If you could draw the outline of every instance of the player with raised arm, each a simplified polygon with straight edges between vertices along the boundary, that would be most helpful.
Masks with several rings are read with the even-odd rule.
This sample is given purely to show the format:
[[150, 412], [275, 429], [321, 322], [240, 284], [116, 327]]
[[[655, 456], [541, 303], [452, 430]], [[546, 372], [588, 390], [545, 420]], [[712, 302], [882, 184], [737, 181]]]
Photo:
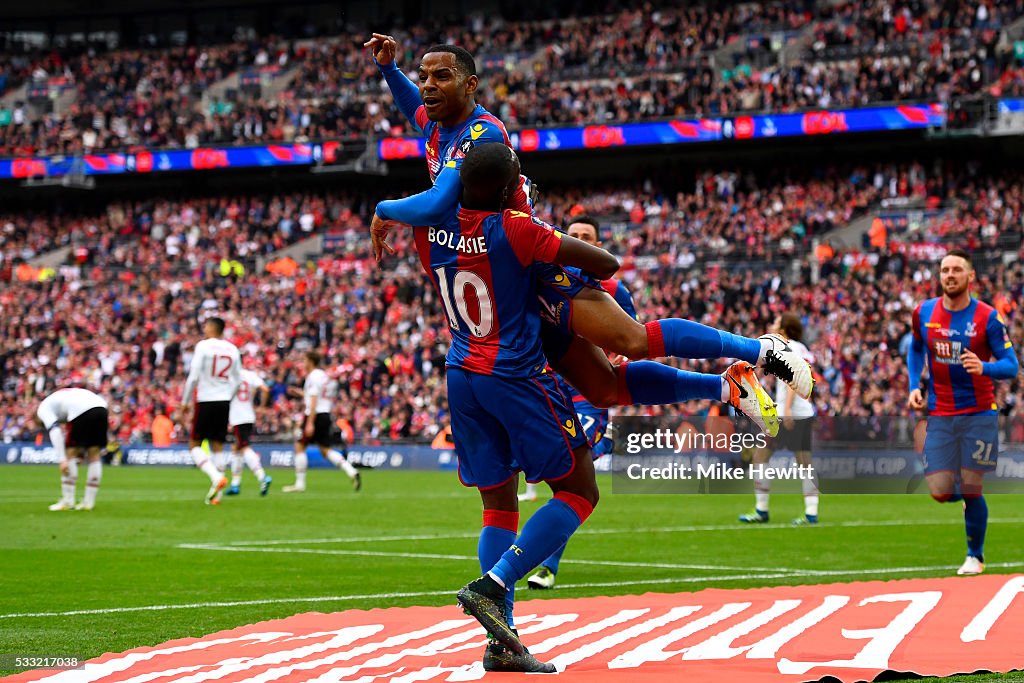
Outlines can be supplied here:
[[[766, 447], [757, 449], [752, 459], [753, 464], [760, 465], [768, 463], [773, 452], [779, 450], [789, 450], [793, 452], [797, 465], [812, 465], [811, 449], [814, 406], [810, 401], [798, 396], [784, 382], [777, 382], [775, 400], [781, 423], [779, 435]], [[803, 326], [799, 316], [791, 312], [784, 312], [773, 326], [774, 331], [786, 338], [788, 343], [811, 365], [815, 358], [802, 342]], [[763, 477], [754, 477], [755, 507], [753, 511], [739, 517], [739, 521], [745, 523], [767, 523], [769, 519], [769, 502], [771, 479]], [[801, 480], [805, 506], [804, 514], [791, 522], [795, 526], [818, 524], [819, 492], [816, 475]]]
[[[736, 358], [761, 367], [790, 384], [799, 396], [810, 396], [814, 384], [810, 369], [778, 335], [766, 335], [754, 340], [683, 319], [665, 319], [642, 324], [631, 318], [597, 282], [554, 265], [536, 269], [548, 314], [563, 333], [555, 354], [560, 365], [556, 369], [595, 406], [606, 407], [622, 403], [628, 395], [631, 403], [664, 404], [687, 399], [675, 397], [673, 375], [644, 367], [615, 369], [601, 357], [600, 348], [634, 359], [674, 356], [681, 358]], [[496, 141], [510, 146], [510, 139], [502, 123], [474, 100], [479, 83], [474, 59], [465, 49], [450, 45], [435, 45], [426, 51], [419, 66], [420, 86], [413, 84], [395, 64], [397, 44], [393, 37], [375, 33], [364, 45], [370, 48], [400, 110], [425, 137], [428, 171], [433, 184], [429, 190], [403, 199], [383, 201], [378, 204], [370, 225], [376, 257], [392, 249], [386, 242], [389, 231], [397, 225], [433, 226], [454, 212], [460, 190], [459, 169], [467, 153], [476, 146]], [[530, 182], [522, 177], [507, 206], [525, 213], [531, 213]]]
[[[216, 505], [220, 503], [220, 495], [229, 482], [213, 460], [221, 456], [228, 429], [230, 405], [241, 380], [241, 361], [239, 351], [235, 345], [223, 338], [225, 323], [220, 317], [210, 317], [203, 323], [205, 338], [196, 345], [185, 384], [179, 416], [181, 422], [192, 403], [194, 392], [196, 405], [189, 437], [189, 445], [194, 464], [210, 478], [211, 485], [205, 498], [207, 504]], [[212, 457], [201, 447], [204, 440], [209, 442]]]
[[[45, 398], [37, 408], [37, 417], [49, 435], [54, 448], [61, 460], [59, 467], [61, 472], [62, 496], [60, 500], [49, 507], [49, 511], [80, 510], [90, 511], [94, 509], [102, 476], [101, 456], [108, 443], [108, 406], [104, 399], [91, 391], [81, 388], [65, 388], [57, 391]], [[78, 469], [78, 461], [81, 457], [87, 459], [87, 478], [83, 502], [76, 505], [75, 501]], [[68, 434], [66, 438], [61, 425], [67, 425]]]
[[232, 476], [229, 488], [225, 491], [225, 495], [232, 496], [239, 494], [243, 469], [248, 467], [260, 483], [260, 495], [266, 497], [273, 479], [264, 471], [260, 457], [251, 447], [251, 438], [256, 424], [255, 400], [258, 394], [264, 398], [270, 395], [270, 390], [260, 375], [250, 369], [242, 367], [238, 389], [231, 401], [229, 412], [229, 426], [234, 438], [231, 457], [231, 470]]
[[[1019, 362], [1000, 314], [991, 306], [972, 297], [969, 289], [977, 276], [969, 255], [964, 250], [953, 249], [941, 260], [939, 273], [942, 296], [919, 303], [913, 314], [912, 327], [913, 338], [908, 355], [910, 387], [908, 406], [915, 410], [927, 407], [927, 430], [924, 446], [926, 480], [932, 497], [939, 502], [963, 501], [968, 554], [957, 574], [974, 575], [984, 572], [984, 543], [988, 517], [987, 503], [982, 493], [984, 473], [995, 470], [998, 453], [998, 420], [994, 381], [1012, 379], [1019, 372]], [[927, 403], [919, 386], [926, 359], [929, 377]]]
[[338, 382], [320, 368], [321, 356], [318, 351], [308, 351], [305, 356], [305, 367], [306, 375], [303, 388], [303, 404], [304, 408], [302, 430], [295, 444], [295, 483], [282, 489], [285, 493], [304, 492], [306, 488], [306, 476], [308, 465], [307, 447], [312, 444], [317, 446], [322, 456], [335, 466], [343, 470], [352, 482], [353, 488], [358, 492], [361, 488], [361, 476], [357, 469], [348, 461], [346, 455], [332, 448], [331, 440], [333, 429], [331, 415], [334, 399], [338, 392]]

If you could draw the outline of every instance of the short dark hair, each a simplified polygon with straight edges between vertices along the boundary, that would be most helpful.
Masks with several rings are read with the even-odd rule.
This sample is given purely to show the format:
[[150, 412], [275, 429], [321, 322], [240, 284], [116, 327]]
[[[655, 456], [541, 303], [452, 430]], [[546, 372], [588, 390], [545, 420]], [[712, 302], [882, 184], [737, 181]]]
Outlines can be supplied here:
[[321, 355], [318, 351], [314, 350], [309, 350], [305, 355], [306, 359], [310, 361], [313, 365], [318, 367], [322, 359]]
[[515, 176], [515, 158], [509, 147], [502, 143], [494, 142], [475, 146], [468, 151], [460, 170], [460, 177], [463, 185], [475, 195], [494, 195], [500, 192], [511, 183]]
[[568, 221], [569, 226], [576, 223], [580, 223], [589, 225], [593, 227], [595, 231], [595, 235], [599, 237], [600, 235], [600, 225], [598, 220], [594, 217], [588, 214], [584, 214], [574, 217], [570, 217]]
[[779, 325], [780, 329], [785, 336], [790, 339], [798, 342], [802, 341], [803, 335], [803, 325], [799, 316], [791, 312], [785, 312], [780, 317]]
[[464, 48], [448, 44], [436, 44], [427, 49], [423, 54], [436, 53], [448, 53], [454, 55], [455, 61], [457, 66], [460, 71], [464, 72], [465, 78], [477, 74], [475, 60], [471, 54]]
[[952, 256], [961, 258], [965, 260], [970, 270], [974, 270], [972, 259], [968, 252], [959, 248], [955, 248], [948, 251], [943, 258]]
[[225, 322], [221, 317], [213, 316], [208, 318], [204, 321], [204, 325], [207, 324], [212, 324], [215, 326], [217, 335], [223, 334], [225, 327]]

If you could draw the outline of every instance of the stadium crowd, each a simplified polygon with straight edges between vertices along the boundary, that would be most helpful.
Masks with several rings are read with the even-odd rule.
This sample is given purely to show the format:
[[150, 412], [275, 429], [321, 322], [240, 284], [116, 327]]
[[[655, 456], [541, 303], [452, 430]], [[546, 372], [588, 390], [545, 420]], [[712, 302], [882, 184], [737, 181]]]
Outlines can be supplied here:
[[[403, 438], [428, 439], [447, 421], [442, 370], [447, 336], [432, 289], [426, 286], [407, 233], [395, 235], [399, 255], [380, 271], [369, 256], [365, 197], [300, 193], [279, 198], [247, 197], [121, 202], [107, 208], [101, 220], [74, 224], [78, 246], [96, 245], [90, 252], [72, 251], [71, 263], [46, 278], [20, 278], [9, 257], [0, 264], [0, 394], [3, 398], [0, 434], [7, 439], [35, 437], [31, 406], [38, 395], [75, 381], [112, 397], [116, 435], [123, 441], [145, 441], [155, 415], [175, 409], [201, 317], [217, 312], [229, 321], [228, 335], [274, 388], [272, 404], [260, 408], [259, 435], [287, 440], [292, 436], [297, 405], [287, 391], [298, 382], [303, 350], [323, 347], [341, 384], [340, 414], [360, 441]], [[731, 171], [704, 172], [685, 190], [669, 174], [629, 190], [543, 191], [537, 213], [562, 223], [586, 211], [612, 225], [606, 245], [623, 259], [622, 271], [644, 319], [679, 316], [750, 335], [761, 334], [782, 310], [800, 310], [821, 377], [815, 399], [824, 413], [856, 416], [905, 415], [906, 373], [904, 361], [912, 306], [935, 291], [935, 257], [952, 239], [984, 252], [992, 236], [1022, 229], [1021, 177], [971, 165], [905, 164], [764, 177]], [[893, 238], [865, 253], [809, 250], [810, 239], [885, 198], [935, 205], [953, 197], [952, 208], [912, 235], [910, 245]], [[267, 252], [287, 240], [325, 230], [340, 236], [341, 250], [312, 264], [221, 274], [216, 265], [223, 257]], [[998, 306], [1011, 322], [1014, 339], [1024, 336], [1024, 319], [1014, 308], [1024, 297], [1024, 280], [1021, 265], [982, 269], [977, 294]], [[23, 222], [11, 215], [21, 239], [43, 229], [57, 235], [62, 215], [41, 213]], [[1001, 385], [1002, 405], [1017, 415], [1023, 409], [1021, 384]], [[722, 363], [687, 362], [685, 366], [721, 372]], [[671, 410], [701, 412], [708, 406], [691, 403]], [[796, 272], [787, 264], [802, 254], [805, 267]], [[755, 272], [749, 263], [769, 264]], [[0, 255], [12, 252], [0, 241]]]
[[[1024, 75], [1009, 46], [1000, 42], [1000, 29], [1024, 13], [1021, 0], [977, 0], [961, 3], [876, 1], [810, 9], [805, 1], [787, 0], [765, 4], [682, 7], [632, 3], [614, 13], [544, 21], [472, 16], [462, 25], [417, 28], [397, 34], [403, 51], [399, 62], [410, 72], [424, 49], [434, 42], [456, 42], [476, 53], [483, 79], [481, 102], [513, 127], [602, 122], [622, 122], [667, 117], [864, 105], [884, 101], [925, 101], [985, 92], [1006, 96], [1024, 94]], [[408, 133], [408, 126], [395, 109], [383, 103], [381, 80], [361, 44], [366, 34], [355, 32], [299, 41], [270, 36], [223, 45], [149, 50], [125, 49], [67, 57], [50, 52], [29, 63], [24, 59], [0, 59], [0, 77], [14, 84], [31, 74], [76, 88], [77, 98], [67, 111], [34, 119], [21, 104], [0, 113], [0, 155], [75, 153], [146, 146], [195, 148], [201, 145], [353, 138]], [[236, 72], [256, 72], [276, 69], [286, 84], [276, 95], [262, 96], [238, 88], [232, 97], [201, 97], [209, 86]], [[789, 61], [763, 57], [803, 30], [814, 33], [807, 53]], [[714, 62], [712, 54], [736, 40], [748, 43], [735, 56]]]

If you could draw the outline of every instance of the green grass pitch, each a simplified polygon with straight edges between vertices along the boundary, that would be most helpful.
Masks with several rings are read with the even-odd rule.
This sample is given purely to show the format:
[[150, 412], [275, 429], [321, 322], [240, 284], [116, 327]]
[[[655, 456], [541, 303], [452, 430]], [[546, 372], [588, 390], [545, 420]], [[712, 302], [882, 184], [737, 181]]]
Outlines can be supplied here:
[[[311, 470], [308, 493], [285, 495], [279, 489], [294, 476], [287, 470], [271, 470], [276, 481], [269, 497], [260, 499], [254, 479], [246, 472], [241, 497], [227, 498], [219, 508], [202, 505], [207, 479], [194, 469], [107, 467], [96, 511], [51, 513], [46, 508], [59, 497], [57, 467], [9, 466], [0, 471], [0, 653], [91, 657], [303, 612], [396, 606], [454, 604], [454, 590], [479, 574], [474, 555], [481, 511], [477, 494], [460, 486], [453, 472], [364, 472], [364, 490], [355, 494], [340, 471]], [[736, 515], [752, 508], [752, 495], [630, 496], [612, 494], [605, 478], [605, 494], [593, 517], [569, 545], [555, 592], [520, 592], [524, 599], [689, 591], [704, 589], [951, 575], [964, 557], [964, 536], [960, 506], [935, 504], [926, 496], [822, 496], [820, 527], [792, 528], [787, 523], [803, 510], [799, 495], [774, 496], [771, 525], [748, 527], [736, 523]], [[1024, 509], [1021, 496], [990, 496], [991, 522], [986, 546], [990, 572], [1019, 572], [1024, 568]], [[9, 615], [226, 602], [251, 604], [16, 617]], [[244, 542], [250, 550], [233, 552], [183, 546]], [[810, 570], [808, 575], [779, 574], [778, 568]], [[317, 538], [316, 544], [262, 543]], [[522, 505], [524, 519], [539, 503]], [[956, 680], [993, 680], [992, 674]], [[706, 566], [701, 569], [679, 568], [679, 564]], [[1024, 680], [1016, 674], [999, 680]]]

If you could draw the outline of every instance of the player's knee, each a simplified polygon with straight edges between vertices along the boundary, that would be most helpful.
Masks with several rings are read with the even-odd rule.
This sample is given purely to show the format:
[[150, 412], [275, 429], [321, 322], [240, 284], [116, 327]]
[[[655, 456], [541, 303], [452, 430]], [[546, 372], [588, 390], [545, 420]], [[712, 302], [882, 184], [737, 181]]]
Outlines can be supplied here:
[[952, 492], [944, 491], [941, 492], [933, 491], [931, 493], [932, 498], [937, 502], [943, 503], [949, 502], [952, 497]]
[[588, 391], [584, 396], [591, 404], [597, 408], [604, 409], [615, 407], [619, 405], [618, 398], [618, 390], [616, 384], [604, 385], [596, 389]]
[[649, 348], [647, 334], [645, 327], [638, 324], [631, 325], [622, 332], [619, 353], [631, 359], [641, 359], [649, 357]]

